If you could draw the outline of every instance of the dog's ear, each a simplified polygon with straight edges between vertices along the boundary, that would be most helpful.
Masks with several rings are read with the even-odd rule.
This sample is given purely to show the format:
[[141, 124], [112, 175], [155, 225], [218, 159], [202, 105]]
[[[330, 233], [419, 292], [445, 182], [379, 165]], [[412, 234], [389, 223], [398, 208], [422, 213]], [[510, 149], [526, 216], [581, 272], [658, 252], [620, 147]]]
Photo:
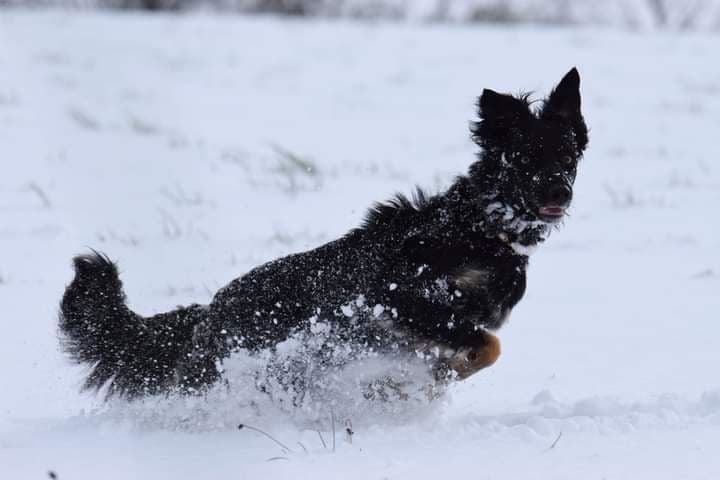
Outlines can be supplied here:
[[496, 120], [518, 117], [529, 113], [527, 103], [510, 95], [499, 93], [489, 89], [484, 89], [478, 101], [479, 113], [480, 118], [484, 120]]
[[581, 100], [579, 88], [580, 86], [580, 77], [576, 68], [573, 68], [565, 75], [546, 100], [542, 112], [542, 116], [547, 118], [556, 117], [571, 121], [581, 116]]
[[523, 120], [528, 119], [531, 115], [526, 97], [517, 98], [506, 94], [501, 94], [489, 89], [484, 89], [477, 103], [479, 110], [480, 121], [471, 123], [472, 140], [483, 147], [507, 143], [506, 138]]
[[581, 154], [586, 148], [588, 141], [588, 130], [581, 112], [580, 77], [576, 68], [573, 68], [567, 73], [551, 93], [545, 101], [540, 116], [542, 119], [550, 121], [560, 121], [569, 125], [575, 134], [576, 146], [578, 153]]

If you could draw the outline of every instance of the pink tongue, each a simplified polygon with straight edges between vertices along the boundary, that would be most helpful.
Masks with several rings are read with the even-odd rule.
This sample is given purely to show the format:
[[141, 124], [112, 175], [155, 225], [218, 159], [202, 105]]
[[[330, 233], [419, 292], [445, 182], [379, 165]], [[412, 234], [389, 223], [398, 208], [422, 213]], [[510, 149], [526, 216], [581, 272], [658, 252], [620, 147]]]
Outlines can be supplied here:
[[560, 207], [541, 207], [539, 210], [541, 214], [545, 215], [558, 216], [559, 216], [564, 214], [564, 208]]

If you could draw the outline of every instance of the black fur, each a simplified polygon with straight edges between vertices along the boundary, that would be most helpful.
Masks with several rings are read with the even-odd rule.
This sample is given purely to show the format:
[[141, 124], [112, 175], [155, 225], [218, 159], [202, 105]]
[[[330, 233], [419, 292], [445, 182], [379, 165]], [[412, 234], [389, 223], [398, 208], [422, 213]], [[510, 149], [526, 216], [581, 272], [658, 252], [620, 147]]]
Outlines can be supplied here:
[[[221, 377], [220, 363], [237, 349], [257, 350], [271, 348], [295, 332], [307, 332], [317, 320], [330, 323], [338, 340], [377, 351], [412, 351], [437, 346], [449, 353], [483, 348], [488, 342], [488, 330], [498, 329], [524, 294], [528, 248], [541, 243], [569, 205], [577, 164], [587, 145], [587, 130], [580, 109], [579, 75], [573, 68], [535, 112], [527, 96], [515, 97], [485, 90], [479, 100], [480, 121], [472, 125], [473, 140], [483, 148], [476, 162], [442, 194], [430, 196], [418, 189], [412, 200], [400, 195], [385, 203], [374, 205], [362, 225], [338, 239], [313, 250], [291, 255], [259, 266], [218, 291], [209, 306], [194, 305], [145, 319], [126, 308], [117, 269], [106, 257], [96, 253], [75, 258], [76, 277], [66, 290], [61, 306], [60, 327], [66, 350], [79, 362], [95, 365], [84, 386], [95, 389], [109, 383], [109, 393], [131, 397], [176, 389], [187, 392], [201, 391]], [[437, 363], [445, 362], [448, 354], [442, 354]]]

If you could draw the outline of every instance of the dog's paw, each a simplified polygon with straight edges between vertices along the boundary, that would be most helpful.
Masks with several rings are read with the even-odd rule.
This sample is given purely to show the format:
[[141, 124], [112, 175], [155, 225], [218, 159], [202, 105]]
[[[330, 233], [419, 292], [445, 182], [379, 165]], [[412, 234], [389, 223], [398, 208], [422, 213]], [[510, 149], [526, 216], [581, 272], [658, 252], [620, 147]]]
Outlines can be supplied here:
[[498, 337], [488, 332], [484, 332], [486, 340], [485, 344], [479, 347], [467, 348], [460, 349], [446, 361], [450, 369], [456, 374], [456, 378], [461, 380], [467, 378], [477, 372], [494, 364], [501, 354], [501, 344]]

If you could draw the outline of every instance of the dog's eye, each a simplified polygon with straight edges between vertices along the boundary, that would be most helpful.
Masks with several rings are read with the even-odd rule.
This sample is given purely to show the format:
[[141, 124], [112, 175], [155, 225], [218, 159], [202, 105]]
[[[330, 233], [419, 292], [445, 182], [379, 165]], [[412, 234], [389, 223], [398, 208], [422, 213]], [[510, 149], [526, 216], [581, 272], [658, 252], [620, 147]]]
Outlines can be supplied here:
[[526, 165], [530, 163], [530, 158], [527, 156], [522, 156], [520, 159], [520, 163], [524, 165]]
[[571, 166], [573, 163], [573, 159], [571, 156], [567, 155], [566, 155], [562, 157], [562, 161], [563, 165], [567, 166]]

